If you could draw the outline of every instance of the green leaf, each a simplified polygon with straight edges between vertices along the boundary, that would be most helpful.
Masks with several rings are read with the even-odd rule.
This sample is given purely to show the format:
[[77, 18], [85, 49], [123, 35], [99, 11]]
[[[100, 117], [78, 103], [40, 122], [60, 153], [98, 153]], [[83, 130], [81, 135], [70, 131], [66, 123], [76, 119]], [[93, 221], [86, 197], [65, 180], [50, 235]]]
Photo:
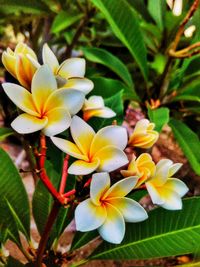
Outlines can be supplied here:
[[199, 175], [200, 175], [200, 142], [198, 137], [187, 125], [180, 121], [175, 119], [170, 119], [169, 126], [171, 127], [175, 137], [180, 146], [192, 167], [195, 172]]
[[6, 266], [7, 267], [14, 267], [12, 266], [17, 267], [21, 267], [26, 266], [20, 262], [12, 257], [10, 256], [8, 259]]
[[0, 0], [1, 11], [7, 13], [13, 13], [20, 12], [33, 14], [37, 14], [43, 12], [48, 12], [49, 9], [48, 6], [44, 4], [41, 0], [29, 0], [23, 1], [25, 0]]
[[161, 31], [163, 31], [164, 27], [164, 18], [166, 10], [166, 3], [163, 3], [163, 0], [148, 0], [148, 10], [154, 20], [158, 26]]
[[58, 13], [58, 14], [55, 18], [52, 25], [51, 30], [52, 33], [57, 33], [68, 28], [68, 27], [72, 25], [78, 21], [83, 17], [83, 14], [75, 15], [70, 15], [68, 12], [62, 11]]
[[87, 244], [99, 235], [100, 234], [96, 231], [84, 232], [80, 232], [78, 231], [76, 232], [71, 245], [70, 251], [72, 251], [76, 249], [78, 249]]
[[145, 79], [147, 80], [147, 75], [148, 71], [147, 64], [147, 53], [140, 27], [137, 14], [133, 10], [129, 4], [124, 0], [117, 0], [119, 1], [111, 0], [92, 0], [93, 4], [100, 9], [111, 26], [114, 33], [121, 41], [127, 48], [139, 66]]
[[9, 136], [14, 134], [14, 131], [12, 129], [3, 127], [1, 128], [0, 129], [0, 141], [3, 141], [4, 140]]
[[89, 122], [92, 127], [97, 131], [103, 127], [107, 126], [112, 124], [113, 120], [116, 120], [118, 125], [121, 125], [123, 121], [123, 110], [124, 110], [122, 98], [123, 91], [121, 91], [111, 97], [104, 99], [105, 105], [106, 106], [112, 109], [116, 114], [116, 116], [112, 118], [108, 119], [109, 118], [94, 118], [96, 117], [91, 118]]
[[155, 123], [155, 130], [159, 132], [161, 132], [162, 129], [164, 125], [166, 125], [169, 121], [169, 112], [170, 112], [168, 108], [160, 107], [162, 108], [154, 109], [148, 108], [148, 115], [151, 122]]
[[[0, 167], [1, 165], [0, 172], [0, 198], [9, 201], [10, 208], [4, 206], [6, 205], [0, 206], [0, 224], [4, 224], [7, 223], [6, 215], [10, 218], [11, 211], [10, 207], [12, 207], [12, 214], [15, 214], [18, 220], [18, 227], [29, 240], [30, 236], [30, 212], [28, 198], [27, 194], [18, 171], [10, 158], [4, 150], [0, 149]], [[11, 224], [16, 222], [13, 219], [10, 223]], [[23, 228], [20, 226], [23, 225]]]
[[99, 48], [84, 48], [82, 49], [85, 57], [90, 61], [101, 64], [109, 68], [110, 69], [120, 77], [124, 82], [124, 83], [130, 87], [133, 87], [133, 82], [130, 74], [127, 68], [123, 62], [120, 59], [109, 52], [103, 49]]
[[92, 80], [94, 84], [94, 88], [90, 94], [91, 95], [99, 95], [103, 97], [104, 98], [108, 98], [112, 96], [122, 90], [123, 90], [123, 99], [127, 99], [132, 100], [139, 101], [139, 98], [134, 89], [135, 88], [130, 88], [120, 81], [112, 79], [106, 78], [100, 78], [102, 77], [95, 78], [91, 77], [91, 81]]
[[143, 222], [132, 224], [127, 224], [125, 237], [122, 243], [118, 245], [115, 245], [105, 242], [96, 249], [90, 257], [90, 259], [113, 259], [117, 260], [134, 259], [145, 259], [172, 256], [193, 253], [199, 244], [200, 240], [200, 197], [194, 197], [183, 200], [183, 209], [179, 211], [171, 211], [159, 208], [149, 212], [149, 218]]

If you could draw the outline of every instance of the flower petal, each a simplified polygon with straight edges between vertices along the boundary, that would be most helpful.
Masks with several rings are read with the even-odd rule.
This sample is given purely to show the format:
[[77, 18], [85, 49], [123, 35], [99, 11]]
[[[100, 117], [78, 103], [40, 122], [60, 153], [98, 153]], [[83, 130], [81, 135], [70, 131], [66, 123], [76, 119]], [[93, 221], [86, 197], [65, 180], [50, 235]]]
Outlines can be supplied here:
[[116, 113], [111, 109], [107, 107], [105, 107], [101, 109], [96, 109], [83, 111], [84, 113], [84, 118], [86, 121], [90, 119], [92, 117], [108, 118], [111, 118], [116, 116]]
[[109, 199], [109, 203], [114, 206], [120, 211], [123, 216], [125, 221], [128, 222], [139, 222], [147, 219], [148, 217], [147, 213], [143, 207], [137, 202], [131, 199], [124, 197], [122, 198], [115, 198]]
[[176, 163], [174, 164], [169, 168], [169, 172], [168, 177], [172, 177], [182, 166], [184, 164], [180, 163]]
[[91, 200], [95, 205], [99, 205], [101, 204], [100, 199], [103, 194], [109, 189], [110, 185], [110, 177], [108, 173], [107, 172], [103, 172], [101, 173], [97, 173], [93, 174], [91, 183], [90, 188], [90, 194]]
[[37, 57], [35, 53], [29, 46], [22, 42], [19, 42], [16, 47], [14, 53], [17, 54], [21, 54], [19, 53], [26, 55], [26, 54], [30, 54], [33, 58], [37, 59]]
[[51, 94], [47, 101], [45, 105], [45, 110], [50, 110], [57, 107], [61, 107], [67, 109], [71, 115], [73, 115], [77, 113], [82, 107], [84, 102], [85, 96], [83, 93], [77, 90], [71, 89], [63, 89], [65, 88], [57, 90]]
[[164, 200], [164, 203], [160, 205], [162, 207], [169, 210], [178, 210], [182, 209], [182, 202], [181, 198], [176, 192], [169, 190], [168, 190], [165, 188], [163, 188], [161, 193]]
[[124, 150], [127, 144], [127, 133], [126, 129], [120, 126], [108, 126], [99, 130], [95, 136], [91, 145], [91, 149], [90, 151], [91, 155], [96, 154], [94, 153], [106, 146], [114, 146], [120, 149]]
[[85, 73], [85, 66], [86, 64], [85, 59], [81, 58], [72, 58], [65, 60], [60, 66], [57, 72], [57, 75], [59, 75], [64, 78], [79, 77], [84, 77]]
[[103, 148], [97, 152], [94, 156], [94, 158], [98, 158], [100, 160], [100, 164], [98, 168], [98, 171], [103, 171], [110, 172], [115, 170], [127, 164], [128, 163], [128, 159], [125, 153], [121, 150], [113, 146], [108, 146], [104, 148]]
[[154, 204], [158, 204], [159, 205], [164, 204], [164, 201], [161, 195], [160, 196], [160, 192], [157, 189], [151, 182], [146, 182], [148, 183], [145, 183], [147, 190], [150, 196], [152, 201]]
[[55, 145], [62, 151], [67, 154], [68, 154], [73, 157], [84, 160], [88, 160], [86, 156], [82, 155], [81, 151], [78, 148], [75, 144], [67, 140], [61, 138], [55, 137], [51, 137], [51, 139], [54, 144]]
[[98, 206], [94, 205], [90, 199], [86, 199], [86, 200], [80, 203], [77, 207], [75, 211], [75, 219], [76, 227], [77, 231], [81, 231], [85, 232], [86, 231], [90, 231], [96, 229], [101, 226], [104, 222], [106, 218], [107, 214], [106, 210], [104, 206]]
[[43, 45], [42, 54], [43, 63], [48, 65], [51, 69], [54, 74], [55, 76], [59, 67], [59, 64], [57, 59], [53, 52], [49, 47], [47, 43], [46, 43]]
[[105, 107], [104, 106], [104, 101], [102, 97], [100, 96], [96, 96], [94, 95], [90, 97], [85, 101], [85, 104], [83, 110], [96, 109]]
[[69, 128], [71, 121], [71, 117], [69, 113], [66, 109], [62, 108], [56, 108], [46, 113], [46, 117], [48, 118], [48, 122], [44, 129], [43, 128], [43, 133], [47, 136], [52, 136], [60, 133]]
[[189, 189], [186, 185], [185, 183], [178, 179], [174, 178], [169, 178], [165, 184], [164, 187], [175, 192], [181, 197], [185, 195], [188, 191]]
[[38, 69], [33, 77], [32, 82], [32, 87], [31, 89], [33, 97], [34, 102], [39, 112], [44, 112], [44, 107], [45, 103], [50, 95], [56, 90], [57, 90], [57, 85], [56, 80], [51, 70], [48, 66], [49, 65], [43, 65]]
[[94, 85], [92, 81], [86, 78], [71, 78], [67, 80], [67, 83], [63, 86], [62, 87], [69, 89], [75, 89], [81, 91], [86, 95], [87, 94], [93, 89]]
[[106, 205], [107, 217], [103, 225], [98, 228], [99, 233], [103, 239], [111, 243], [118, 244], [123, 240], [125, 233], [125, 223], [122, 215], [117, 208], [107, 203]]
[[31, 115], [24, 113], [20, 115], [11, 123], [11, 127], [16, 131], [21, 134], [27, 134], [35, 132], [40, 130], [43, 129], [48, 122], [48, 119], [46, 118], [41, 119]]
[[157, 186], [161, 186], [165, 184], [169, 176], [169, 170], [173, 163], [171, 160], [167, 159], [161, 159], [156, 165], [156, 171], [154, 175], [151, 180], [151, 182], [155, 184]]
[[39, 115], [38, 112], [37, 112], [32, 99], [32, 95], [24, 88], [16, 84], [10, 83], [3, 83], [2, 85], [4, 90], [7, 95], [15, 105], [25, 112], [31, 115], [35, 115], [35, 116]]
[[70, 128], [72, 137], [82, 153], [88, 156], [89, 156], [89, 151], [91, 144], [92, 141], [95, 135], [95, 133], [91, 126], [90, 126], [80, 118], [78, 116], [74, 116], [72, 120], [71, 126]]
[[98, 168], [99, 164], [99, 160], [97, 159], [95, 159], [95, 160], [91, 162], [87, 162], [82, 160], [78, 160], [71, 164], [71, 165], [68, 170], [69, 175], [70, 174], [79, 175], [85, 175], [89, 174], [93, 172]]
[[107, 191], [103, 197], [105, 200], [105, 198], [108, 199], [116, 197], [122, 197], [126, 196], [129, 192], [131, 192], [137, 183], [138, 179], [138, 177], [130, 177], [121, 180], [116, 183]]
[[10, 74], [11, 73], [12, 76], [16, 77], [15, 68], [16, 61], [16, 57], [5, 51], [2, 54], [2, 62], [4, 66], [7, 70]]

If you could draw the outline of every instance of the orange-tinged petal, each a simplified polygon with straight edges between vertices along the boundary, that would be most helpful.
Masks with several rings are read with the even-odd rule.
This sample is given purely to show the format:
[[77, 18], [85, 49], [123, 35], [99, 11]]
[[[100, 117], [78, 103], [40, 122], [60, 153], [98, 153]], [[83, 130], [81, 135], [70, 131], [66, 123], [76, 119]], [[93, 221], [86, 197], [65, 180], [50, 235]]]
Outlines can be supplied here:
[[150, 182], [146, 182], [145, 184], [148, 192], [150, 196], [152, 201], [154, 204], [158, 204], [159, 205], [164, 204], [164, 200], [157, 187], [153, 186], [155, 185]]
[[46, 113], [45, 115], [48, 119], [48, 123], [47, 124], [43, 130], [43, 133], [47, 136], [51, 136], [56, 135], [60, 133], [69, 128], [71, 121], [71, 117], [69, 113], [66, 109], [62, 108], [56, 108]]
[[86, 62], [85, 64], [85, 59], [81, 58], [71, 58], [66, 60], [65, 60], [60, 66], [57, 72], [57, 75], [59, 75], [64, 78], [79, 77], [84, 77], [85, 73], [85, 68]]
[[32, 115], [38, 116], [40, 114], [37, 112], [32, 99], [32, 95], [24, 88], [18, 85], [11, 83], [5, 83], [3, 84], [2, 85], [4, 90], [7, 95], [15, 105], [19, 107], [20, 109], [29, 114]]
[[4, 66], [7, 70], [12, 75], [16, 78], [15, 67], [16, 62], [16, 58], [15, 56], [8, 53], [4, 51], [2, 54], [2, 62]]
[[71, 164], [71, 165], [68, 170], [69, 175], [70, 174], [79, 175], [85, 175], [89, 174], [93, 172], [97, 169], [99, 165], [99, 160], [97, 159], [92, 160], [94, 161], [88, 162], [82, 160], [78, 160]]
[[126, 129], [120, 126], [108, 126], [99, 130], [96, 134], [92, 142], [91, 147], [90, 154], [93, 155], [101, 149], [106, 146], [115, 146], [120, 149], [124, 150], [127, 144], [127, 133]]
[[50, 95], [56, 90], [57, 90], [57, 85], [56, 80], [51, 70], [47, 65], [43, 65], [37, 70], [34, 76], [33, 76], [31, 89], [34, 102], [37, 109], [40, 113], [43, 113], [45, 111], [44, 108], [45, 103]]
[[105, 107], [104, 106], [104, 101], [102, 97], [100, 96], [94, 96], [94, 95], [90, 97], [85, 101], [85, 104], [83, 108], [83, 110], [97, 109]]
[[99, 168], [98, 166], [98, 171], [103, 171], [110, 172], [115, 170], [127, 164], [128, 163], [128, 159], [125, 153], [121, 150], [116, 147], [112, 146], [107, 146], [98, 151], [94, 156], [94, 158], [98, 158], [100, 161]]
[[67, 80], [66, 85], [65, 83], [62, 87], [69, 89], [75, 89], [80, 91], [84, 93], [84, 94], [88, 94], [93, 89], [94, 85], [92, 81], [86, 78], [71, 78]]
[[188, 188], [185, 184], [185, 183], [178, 179], [174, 178], [169, 178], [166, 183], [165, 182], [164, 188], [171, 190], [175, 192], [181, 197], [182, 197], [187, 193], [189, 189]]
[[163, 186], [166, 182], [169, 176], [169, 170], [173, 163], [171, 160], [167, 159], [161, 159], [156, 165], [156, 169], [155, 173], [151, 179], [150, 181], [156, 186]]
[[108, 118], [111, 118], [116, 116], [116, 113], [114, 111], [107, 107], [105, 107], [101, 109], [86, 110], [82, 112], [85, 114], [83, 115], [85, 120], [87, 121], [88, 120], [92, 117]]
[[11, 123], [11, 127], [16, 131], [21, 134], [27, 134], [35, 132], [40, 130], [43, 129], [48, 122], [48, 120], [47, 118], [43, 118], [41, 119], [37, 117], [24, 113], [20, 115]]
[[115, 207], [107, 203], [106, 206], [107, 215], [106, 219], [103, 224], [103, 225], [98, 228], [99, 233], [103, 239], [111, 243], [118, 244], [122, 242], [125, 232], [125, 224], [124, 219], [122, 215], [119, 210]]
[[90, 231], [96, 229], [101, 226], [104, 222], [106, 218], [107, 214], [107, 212], [104, 206], [98, 206], [94, 205], [92, 201], [90, 199], [86, 199], [86, 200], [80, 203], [77, 207], [75, 211], [75, 217], [76, 229], [79, 231], [85, 232], [86, 231]]
[[34, 51], [24, 43], [20, 42], [19, 42], [16, 47], [14, 53], [17, 54], [25, 54], [23, 55], [30, 54], [33, 58], [37, 59], [37, 57]]
[[136, 184], [138, 180], [138, 177], [129, 177], [131, 178], [127, 178], [123, 179], [116, 183], [104, 194], [103, 199], [105, 199], [109, 200], [110, 198], [119, 197], [123, 197], [127, 195], [128, 193], [132, 191]]
[[49, 47], [47, 43], [46, 42], [43, 46], [42, 55], [43, 63], [48, 65], [51, 69], [55, 76], [57, 73], [57, 71], [59, 67], [59, 64], [57, 59], [53, 52]]
[[74, 116], [72, 120], [71, 126], [70, 128], [72, 136], [75, 142], [79, 148], [82, 153], [88, 156], [89, 156], [89, 151], [91, 144], [92, 141], [95, 135], [95, 133], [93, 129], [85, 122], [80, 118], [78, 116]]
[[75, 158], [80, 159], [87, 161], [89, 159], [84, 155], [83, 155], [77, 146], [73, 143], [67, 140], [61, 138], [55, 137], [51, 137], [52, 143], [53, 141], [54, 145], [56, 145], [59, 149]]
[[106, 191], [110, 188], [110, 177], [108, 173], [107, 172], [103, 172], [101, 173], [97, 173], [93, 174], [91, 183], [90, 188], [90, 193], [91, 201], [96, 205], [101, 205], [101, 198]]

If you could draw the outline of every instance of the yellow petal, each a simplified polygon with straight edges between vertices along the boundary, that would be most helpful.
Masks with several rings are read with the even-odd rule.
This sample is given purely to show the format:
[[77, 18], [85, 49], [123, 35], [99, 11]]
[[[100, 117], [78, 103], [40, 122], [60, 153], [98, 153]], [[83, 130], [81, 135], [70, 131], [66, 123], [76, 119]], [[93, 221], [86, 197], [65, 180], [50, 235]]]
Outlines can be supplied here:
[[16, 57], [4, 51], [2, 54], [2, 62], [4, 66], [10, 74], [14, 76], [16, 78], [15, 68], [16, 62]]
[[60, 65], [60, 66], [57, 72], [57, 75], [59, 75], [64, 78], [79, 77], [84, 77], [85, 73], [85, 68], [86, 62], [85, 64], [85, 59], [81, 58], [71, 58], [66, 60]]
[[71, 165], [68, 170], [69, 175], [70, 174], [79, 175], [85, 175], [89, 174], [93, 172], [97, 169], [99, 165], [99, 161], [98, 159], [94, 159], [94, 161], [88, 162], [82, 160], [78, 160], [71, 164]]
[[34, 59], [37, 59], [37, 57], [33, 50], [24, 43], [20, 42], [19, 42], [16, 47], [14, 53], [17, 54], [22, 54], [26, 55], [27, 54], [31, 55]]
[[55, 76], [57, 73], [57, 71], [59, 67], [59, 64], [57, 59], [53, 52], [49, 47], [47, 43], [46, 42], [43, 46], [42, 55], [43, 63], [48, 65], [51, 69]]
[[111, 118], [116, 116], [116, 113], [109, 108], [107, 107], [105, 107], [101, 109], [96, 109], [83, 111], [83, 116], [86, 121], [90, 119], [92, 117], [108, 118]]
[[102, 97], [100, 96], [92, 96], [88, 98], [85, 102], [85, 104], [83, 108], [84, 112], [86, 110], [100, 109], [104, 107], [104, 101]]
[[185, 184], [185, 183], [178, 179], [174, 178], [169, 178], [165, 184], [164, 187], [175, 192], [181, 197], [182, 197], [187, 193], [189, 189], [188, 188]]
[[92, 81], [88, 79], [84, 78], [71, 78], [67, 80], [67, 81], [62, 87], [69, 89], [75, 89], [80, 91], [84, 93], [85, 94], [87, 94], [93, 89], [94, 85]]

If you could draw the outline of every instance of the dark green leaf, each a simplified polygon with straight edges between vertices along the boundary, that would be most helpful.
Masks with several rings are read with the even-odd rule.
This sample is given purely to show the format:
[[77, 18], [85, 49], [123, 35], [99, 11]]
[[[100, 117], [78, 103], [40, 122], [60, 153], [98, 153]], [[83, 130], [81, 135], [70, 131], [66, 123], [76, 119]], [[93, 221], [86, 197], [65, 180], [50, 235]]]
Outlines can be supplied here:
[[111, 26], [114, 33], [128, 49], [133, 57], [136, 61], [140, 68], [146, 80], [147, 80], [147, 75], [148, 71], [147, 64], [147, 55], [146, 48], [144, 42], [139, 24], [138, 17], [129, 4], [124, 0], [117, 0], [119, 1], [111, 0], [92, 0], [95, 6], [100, 9]]
[[166, 10], [166, 3], [163, 3], [163, 0], [148, 0], [148, 10], [154, 20], [162, 32], [164, 28], [164, 18]]
[[118, 245], [114, 245], [106, 242], [103, 242], [93, 253], [90, 259], [113, 259], [117, 260], [134, 259], [147, 259], [151, 258], [164, 257], [193, 253], [199, 245], [200, 239], [200, 197], [192, 197], [194, 198], [189, 198], [183, 201], [183, 209], [179, 211], [171, 211], [158, 208], [150, 212], [149, 213], [149, 217], [146, 221], [134, 224], [127, 224], [125, 237], [122, 243]]
[[10, 256], [8, 259], [6, 266], [7, 267], [21, 267], [26, 266], [20, 262], [12, 257]]
[[200, 142], [198, 137], [187, 125], [180, 121], [179, 120], [171, 119], [169, 123], [170, 127], [171, 127], [175, 137], [180, 146], [188, 160], [192, 167], [195, 172], [199, 175], [200, 175]]
[[151, 122], [155, 123], [155, 130], [159, 132], [162, 130], [163, 126], [167, 124], [169, 121], [169, 110], [168, 108], [160, 107], [162, 108], [154, 109], [148, 108], [148, 115]]
[[6, 128], [2, 127], [4, 128], [0, 128], [0, 141], [2, 141], [6, 139], [7, 137], [15, 133], [14, 132], [13, 130], [9, 128]]
[[103, 49], [97, 48], [83, 48], [83, 52], [86, 58], [91, 61], [97, 63], [101, 64], [107, 67], [117, 74], [124, 82], [124, 83], [130, 87], [133, 87], [133, 82], [130, 74], [127, 68], [123, 62], [117, 57], [113, 55], [109, 52]]
[[87, 244], [99, 235], [97, 231], [83, 232], [81, 232], [77, 231], [72, 242], [71, 248], [70, 250], [72, 251], [76, 249], [80, 248], [85, 245]]
[[[12, 208], [12, 215], [14, 212], [18, 220], [18, 227], [24, 234], [29, 240], [30, 236], [30, 211], [29, 206], [28, 197], [23, 184], [20, 176], [17, 170], [12, 161], [5, 151], [0, 148], [0, 167], [1, 165], [0, 172], [0, 198], [8, 202]], [[8, 223], [6, 216], [10, 217], [11, 212], [10, 208], [4, 206], [4, 205], [0, 207], [0, 214], [2, 214], [0, 218], [0, 223], [3, 224]], [[9, 224], [15, 223], [13, 217]], [[23, 225], [23, 230], [21, 226], [21, 225]], [[15, 224], [13, 227], [15, 228]]]
[[82, 14], [76, 15], [70, 15], [68, 12], [62, 11], [58, 13], [58, 14], [55, 18], [52, 25], [51, 30], [52, 33], [57, 33], [68, 28], [68, 27], [72, 25], [81, 19], [83, 16]]

